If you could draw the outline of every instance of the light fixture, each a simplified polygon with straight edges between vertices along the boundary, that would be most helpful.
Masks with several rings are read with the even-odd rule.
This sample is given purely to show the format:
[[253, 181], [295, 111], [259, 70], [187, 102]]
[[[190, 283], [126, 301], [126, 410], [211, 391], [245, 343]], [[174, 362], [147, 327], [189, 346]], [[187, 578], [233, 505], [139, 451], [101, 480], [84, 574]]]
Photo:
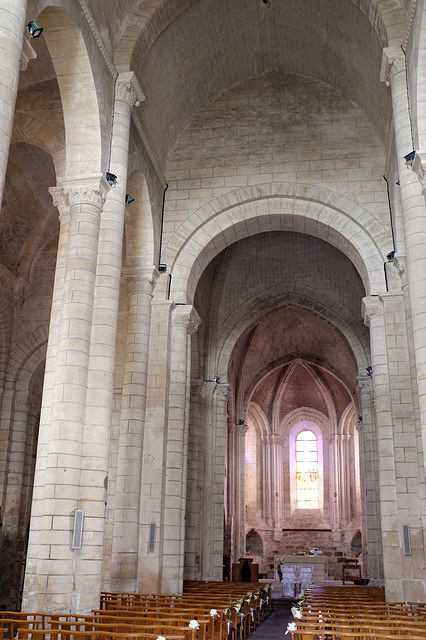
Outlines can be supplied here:
[[390, 252], [387, 255], [387, 260], [392, 261], [394, 259], [395, 255], [395, 251], [394, 250]]
[[106, 179], [110, 186], [111, 186], [115, 185], [117, 178], [118, 177], [114, 174], [109, 172], [106, 172]]
[[239, 425], [244, 425], [244, 419], [239, 419]]
[[366, 367], [367, 374], [370, 376], [372, 376], [372, 374], [373, 370], [371, 366], [367, 366], [369, 367]]
[[135, 199], [131, 196], [128, 194], [126, 194], [125, 201], [125, 203], [126, 205], [131, 203], [134, 202]]
[[397, 186], [400, 186], [400, 180], [397, 180], [396, 183]]
[[213, 380], [215, 383], [219, 383], [220, 379], [220, 376], [216, 375], [214, 375]]
[[167, 265], [165, 264], [159, 264], [158, 269], [159, 272], [162, 273], [166, 272], [167, 268]]
[[405, 157], [404, 155], [404, 159], [407, 165], [412, 166], [416, 153], [416, 151], [414, 150], [408, 154]]
[[30, 21], [27, 25], [31, 38], [35, 38], [39, 37], [42, 33], [43, 32], [43, 28], [38, 25], [35, 21]]

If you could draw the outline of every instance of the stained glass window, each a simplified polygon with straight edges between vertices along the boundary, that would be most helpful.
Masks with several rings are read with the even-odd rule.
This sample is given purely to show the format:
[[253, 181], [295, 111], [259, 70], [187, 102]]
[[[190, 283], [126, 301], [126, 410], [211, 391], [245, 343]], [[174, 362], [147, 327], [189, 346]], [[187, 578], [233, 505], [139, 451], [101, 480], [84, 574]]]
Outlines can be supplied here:
[[306, 430], [299, 433], [296, 439], [296, 490], [297, 508], [302, 509], [306, 509], [319, 508], [319, 491], [318, 468], [318, 445], [316, 435], [311, 431]]

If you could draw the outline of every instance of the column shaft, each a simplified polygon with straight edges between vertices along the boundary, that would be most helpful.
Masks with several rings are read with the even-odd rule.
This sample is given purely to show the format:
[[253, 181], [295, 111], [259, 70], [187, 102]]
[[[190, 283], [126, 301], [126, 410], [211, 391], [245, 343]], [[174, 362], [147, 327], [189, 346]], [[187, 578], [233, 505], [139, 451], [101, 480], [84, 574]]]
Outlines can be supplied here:
[[25, 24], [27, 0], [3, 0], [0, 10], [0, 75], [1, 79], [0, 88], [0, 208], [3, 201], [4, 184], [7, 168], [10, 144], [19, 79], [21, 57]]
[[137, 587], [137, 569], [139, 544], [140, 500], [143, 444], [146, 402], [147, 376], [152, 295], [158, 273], [155, 268], [149, 269], [126, 268], [123, 273], [127, 281], [127, 291], [128, 297], [126, 338], [123, 368], [123, 379], [117, 471], [112, 552], [112, 589], [118, 591], [135, 591]]

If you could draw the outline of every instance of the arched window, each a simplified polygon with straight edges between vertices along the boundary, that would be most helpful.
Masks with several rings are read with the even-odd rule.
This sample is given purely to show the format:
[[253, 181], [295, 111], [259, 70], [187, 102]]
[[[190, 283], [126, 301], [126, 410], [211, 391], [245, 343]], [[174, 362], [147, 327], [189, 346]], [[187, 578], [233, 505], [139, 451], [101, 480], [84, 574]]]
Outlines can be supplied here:
[[316, 435], [312, 431], [304, 430], [299, 433], [296, 439], [296, 500], [298, 509], [319, 509], [319, 485], [318, 462], [318, 444]]

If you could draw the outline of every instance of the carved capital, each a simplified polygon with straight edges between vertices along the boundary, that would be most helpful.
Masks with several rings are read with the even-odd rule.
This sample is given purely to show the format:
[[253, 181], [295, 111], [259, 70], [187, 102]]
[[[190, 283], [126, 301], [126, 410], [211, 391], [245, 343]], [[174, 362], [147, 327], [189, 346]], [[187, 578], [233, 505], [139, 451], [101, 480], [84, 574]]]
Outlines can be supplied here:
[[401, 71], [405, 72], [406, 66], [405, 56], [401, 48], [395, 47], [388, 47], [383, 49], [381, 71], [379, 80], [389, 86], [394, 76]]
[[129, 294], [134, 293], [146, 293], [152, 296], [159, 274], [158, 270], [154, 267], [147, 268], [127, 267], [123, 267], [122, 274], [127, 282], [127, 289]]
[[228, 397], [230, 389], [230, 385], [226, 383], [222, 383], [218, 384], [215, 383], [214, 393], [217, 399], [224, 402], [227, 402]]
[[263, 442], [267, 445], [272, 446], [276, 445], [281, 446], [283, 446], [283, 437], [279, 435], [275, 434], [271, 434], [267, 435], [262, 435], [261, 438]]
[[367, 326], [370, 326], [371, 319], [378, 316], [383, 315], [383, 305], [377, 296], [368, 296], [362, 299], [362, 307], [361, 311], [364, 322]]
[[426, 192], [426, 154], [418, 151], [416, 151], [415, 155], [414, 160], [411, 166], [412, 171], [415, 173], [420, 183], [423, 196]]
[[23, 41], [21, 56], [20, 63], [20, 67], [21, 71], [25, 71], [27, 69], [29, 61], [33, 59], [37, 58], [37, 54], [31, 44], [27, 36], [24, 36]]
[[192, 305], [179, 305], [174, 308], [173, 314], [173, 324], [176, 325], [185, 326], [190, 334], [194, 333], [198, 330], [201, 320], [197, 313], [195, 309]]
[[361, 375], [357, 377], [356, 382], [357, 380], [357, 385], [361, 395], [367, 395], [371, 394], [371, 377]]
[[398, 255], [394, 259], [394, 264], [401, 279], [402, 285], [403, 287], [408, 283], [407, 270], [407, 260], [405, 255]]
[[117, 76], [115, 94], [116, 100], [120, 100], [125, 102], [130, 105], [131, 109], [134, 106], [138, 107], [145, 98], [141, 88], [135, 76], [134, 72], [122, 72]]
[[237, 430], [239, 438], [240, 437], [244, 439], [248, 431], [248, 426], [243, 424], [236, 424], [234, 428]]
[[70, 208], [76, 205], [85, 203], [93, 205], [101, 210], [107, 194], [111, 188], [103, 175], [96, 175], [87, 177], [75, 178], [60, 178], [58, 186], [63, 189], [63, 195], [67, 200]]
[[63, 187], [52, 187], [48, 189], [48, 190], [52, 197], [53, 202], [54, 206], [58, 208], [59, 214], [59, 218], [61, 225], [69, 215], [70, 211], [68, 199], [64, 191]]

